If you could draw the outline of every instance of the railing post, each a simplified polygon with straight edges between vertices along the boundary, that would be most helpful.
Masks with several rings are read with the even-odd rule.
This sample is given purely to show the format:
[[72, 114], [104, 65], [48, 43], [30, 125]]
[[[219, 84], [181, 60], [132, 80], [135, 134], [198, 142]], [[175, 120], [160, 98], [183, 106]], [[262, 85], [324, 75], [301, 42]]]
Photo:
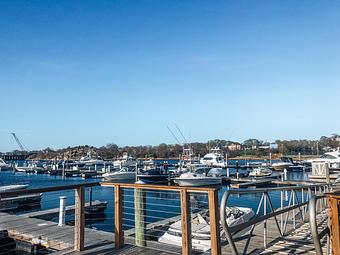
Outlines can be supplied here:
[[114, 192], [114, 217], [115, 237], [115, 247], [117, 250], [123, 247], [124, 245], [124, 234], [122, 224], [123, 226], [123, 190], [119, 185], [115, 185]]
[[[296, 229], [296, 215], [295, 210], [294, 208], [292, 212], [293, 218], [292, 216], [293, 222], [293, 228]], [[292, 205], [295, 206], [296, 199], [295, 198], [295, 192], [294, 190], [290, 191], [292, 192], [292, 201], [293, 199], [292, 203], [293, 201]]]
[[339, 225], [339, 219], [338, 202], [337, 198], [329, 197], [330, 220], [330, 231], [332, 247], [332, 254], [337, 255], [339, 255], [340, 253], [340, 244]]
[[181, 199], [181, 218], [182, 238], [182, 254], [185, 255], [191, 255], [192, 253], [192, 249], [191, 228], [191, 218], [190, 199], [189, 194], [186, 189], [181, 189], [180, 193]]
[[[263, 239], [264, 244], [264, 248], [268, 247], [267, 246], [267, 220], [264, 220], [263, 223], [264, 230], [263, 228], [264, 234], [263, 232], [264, 236], [264, 241]], [[267, 199], [267, 195], [268, 194], [264, 193], [263, 209], [263, 215], [265, 216], [267, 213], [267, 205], [266, 207]]]
[[84, 231], [85, 223], [84, 204], [85, 204], [84, 187], [80, 186], [75, 191], [75, 211], [74, 240], [74, 250], [79, 251], [85, 250], [84, 249]]
[[[282, 189], [280, 192], [280, 209], [283, 210], [284, 204], [284, 192]], [[283, 215], [281, 212], [280, 217], [280, 222], [281, 220], [280, 224], [281, 230], [282, 235], [284, 235], [284, 228], [283, 230], [284, 226]]]
[[316, 204], [317, 200], [315, 195], [311, 195], [309, 198], [309, 205], [308, 203], [309, 211], [309, 217], [310, 229], [312, 237], [313, 242], [315, 247], [315, 251], [317, 255], [323, 255], [321, 245], [318, 232], [316, 216]]
[[221, 254], [220, 235], [220, 224], [218, 208], [218, 193], [217, 189], [216, 189], [208, 191], [209, 215], [210, 215], [210, 226], [211, 246], [211, 254], [214, 255], [219, 255]]
[[134, 191], [134, 196], [135, 216], [135, 244], [138, 246], [144, 246], [146, 245], [145, 240], [145, 206], [146, 200], [145, 191], [141, 189], [137, 188]]

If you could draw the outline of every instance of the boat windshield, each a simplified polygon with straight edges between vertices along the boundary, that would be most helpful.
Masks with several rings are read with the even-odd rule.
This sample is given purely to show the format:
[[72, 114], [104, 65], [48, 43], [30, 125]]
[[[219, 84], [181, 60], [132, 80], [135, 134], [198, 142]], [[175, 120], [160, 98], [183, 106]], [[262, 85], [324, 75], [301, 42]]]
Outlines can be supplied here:
[[338, 158], [332, 155], [327, 154], [323, 154], [320, 158], [329, 159], [336, 159]]

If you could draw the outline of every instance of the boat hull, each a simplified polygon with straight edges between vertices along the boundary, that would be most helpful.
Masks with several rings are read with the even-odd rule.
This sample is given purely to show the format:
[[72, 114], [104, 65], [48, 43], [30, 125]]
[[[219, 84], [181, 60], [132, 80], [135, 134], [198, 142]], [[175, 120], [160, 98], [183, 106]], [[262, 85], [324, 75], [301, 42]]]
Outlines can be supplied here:
[[277, 171], [284, 171], [284, 169], [288, 169], [287, 170], [293, 165], [289, 163], [274, 163], [273, 165], [272, 163], [272, 168]]
[[137, 175], [137, 178], [144, 183], [148, 184], [163, 183], [167, 183], [169, 180], [169, 176], [167, 175]]
[[190, 187], [199, 186], [206, 186], [221, 185], [222, 183], [222, 178], [218, 178], [208, 177], [206, 178], [187, 178], [189, 179], [181, 178], [174, 178], [173, 181], [180, 186], [192, 186]]
[[136, 178], [136, 173], [134, 172], [129, 172], [127, 173], [120, 173], [108, 174], [104, 174], [103, 177], [105, 180], [118, 181], [135, 180]]

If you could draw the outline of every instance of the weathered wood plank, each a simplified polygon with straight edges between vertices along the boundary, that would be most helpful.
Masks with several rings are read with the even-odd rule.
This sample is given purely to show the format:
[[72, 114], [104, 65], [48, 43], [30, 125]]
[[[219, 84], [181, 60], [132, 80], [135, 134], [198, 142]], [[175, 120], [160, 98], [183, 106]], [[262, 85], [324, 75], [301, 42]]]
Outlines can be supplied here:
[[123, 222], [123, 202], [124, 204], [123, 197], [124, 199], [123, 193], [123, 189], [118, 185], [116, 185], [114, 191], [114, 217], [115, 237], [115, 246], [117, 250], [118, 250], [124, 246], [124, 241]]
[[191, 232], [191, 217], [190, 202], [190, 198], [189, 194], [186, 189], [182, 189], [180, 192], [181, 202], [181, 216], [182, 236], [182, 254], [184, 255], [188, 255], [192, 254]]
[[211, 245], [211, 254], [214, 255], [219, 255], [221, 254], [220, 233], [220, 222], [219, 218], [218, 201], [218, 194], [217, 190], [213, 190], [208, 192], [209, 213], [210, 217], [210, 225]]
[[78, 187], [75, 191], [75, 216], [74, 237], [74, 248], [76, 251], [80, 251], [84, 250], [84, 237], [85, 219], [84, 208], [85, 200], [84, 187]]

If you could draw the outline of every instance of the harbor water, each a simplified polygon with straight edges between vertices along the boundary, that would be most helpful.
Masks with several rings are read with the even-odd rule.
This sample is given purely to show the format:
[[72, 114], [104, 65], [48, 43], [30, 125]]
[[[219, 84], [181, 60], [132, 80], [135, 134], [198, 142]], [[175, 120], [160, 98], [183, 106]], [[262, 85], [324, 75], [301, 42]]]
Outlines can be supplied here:
[[[158, 221], [162, 219], [180, 215], [180, 198], [178, 192], [170, 191], [146, 191], [146, 222], [149, 223]], [[0, 172], [0, 185], [23, 184], [28, 184], [30, 188], [36, 188], [74, 184], [89, 182], [97, 182], [102, 179], [84, 179], [77, 177], [72, 177], [64, 178], [60, 176], [52, 176], [45, 174], [31, 174], [9, 171], [4, 172]], [[86, 222], [87, 227], [110, 232], [114, 232], [114, 208], [113, 204], [114, 194], [114, 189], [110, 187], [93, 187], [91, 191], [90, 187], [86, 189], [86, 201], [89, 201], [90, 197], [95, 200], [107, 201], [107, 208], [104, 215], [97, 215]], [[66, 196], [66, 205], [74, 205], [74, 190], [67, 191], [43, 193], [39, 208], [29, 208], [29, 211], [50, 209], [59, 207], [59, 200], [60, 196]], [[124, 193], [124, 229], [134, 228], [134, 194], [133, 190], [126, 189]], [[256, 211], [261, 195], [256, 193], [250, 193], [240, 196], [231, 196], [229, 200], [228, 206], [232, 206], [249, 207]], [[203, 194], [191, 194], [192, 210], [199, 210], [199, 208], [207, 208], [207, 196]], [[288, 180], [308, 180], [308, 173], [302, 172], [288, 172]], [[274, 208], [280, 207], [280, 191], [275, 194], [270, 194]], [[219, 199], [221, 199], [223, 192], [230, 188], [226, 185], [219, 188]], [[67, 223], [72, 224], [74, 217], [73, 215], [67, 215]], [[25, 211], [18, 211], [13, 213], [21, 214]], [[238, 162], [241, 164], [244, 162]], [[56, 221], [59, 219], [53, 219]]]

